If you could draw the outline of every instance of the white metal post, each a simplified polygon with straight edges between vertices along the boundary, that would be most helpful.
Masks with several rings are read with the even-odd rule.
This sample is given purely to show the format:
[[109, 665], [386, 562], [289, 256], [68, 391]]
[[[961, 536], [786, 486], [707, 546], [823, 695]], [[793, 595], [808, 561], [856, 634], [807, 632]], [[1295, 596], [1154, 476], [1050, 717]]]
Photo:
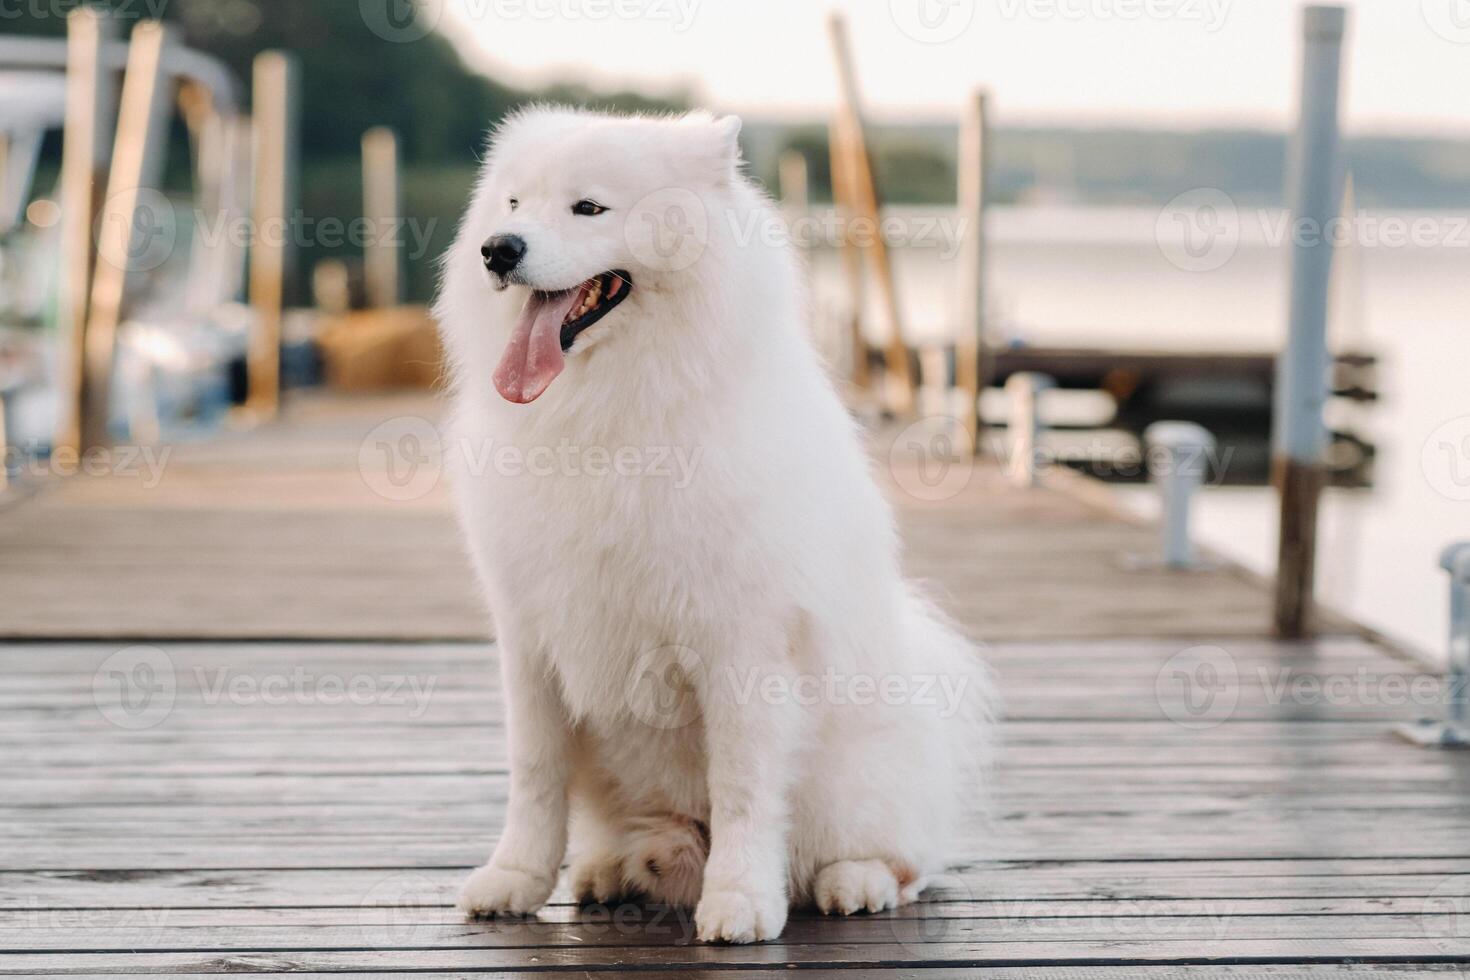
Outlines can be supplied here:
[[1445, 713], [1443, 719], [1427, 719], [1397, 728], [1398, 734], [1420, 746], [1461, 748], [1470, 747], [1470, 673], [1470, 541], [1461, 541], [1448, 546], [1441, 552], [1440, 565], [1449, 575], [1449, 604], [1448, 671], [1445, 682]]
[[1019, 486], [1037, 487], [1040, 480], [1040, 467], [1038, 457], [1038, 446], [1042, 425], [1038, 412], [1040, 393], [1056, 384], [1049, 375], [1036, 372], [1017, 372], [1007, 378], [1004, 386], [1008, 401], [1008, 430], [1011, 436], [1010, 443], [1011, 460], [1008, 469], [1011, 480]]
[[1292, 146], [1288, 188], [1291, 212], [1289, 329], [1285, 347], [1278, 361], [1273, 419], [1273, 457], [1280, 494], [1281, 512], [1275, 609], [1276, 631], [1284, 637], [1299, 637], [1308, 631], [1314, 584], [1316, 507], [1324, 477], [1323, 460], [1326, 438], [1323, 409], [1329, 391], [1326, 325], [1332, 246], [1330, 228], [1341, 204], [1342, 172], [1339, 160], [1339, 85], [1346, 10], [1337, 6], [1307, 6], [1303, 12], [1303, 52], [1298, 123]]
[[1160, 493], [1162, 509], [1161, 520], [1161, 542], [1162, 562], [1167, 567], [1181, 569], [1195, 566], [1195, 558], [1189, 529], [1192, 497], [1205, 479], [1216, 441], [1208, 431], [1195, 423], [1180, 421], [1160, 421], [1149, 426], [1144, 434], [1149, 472]]

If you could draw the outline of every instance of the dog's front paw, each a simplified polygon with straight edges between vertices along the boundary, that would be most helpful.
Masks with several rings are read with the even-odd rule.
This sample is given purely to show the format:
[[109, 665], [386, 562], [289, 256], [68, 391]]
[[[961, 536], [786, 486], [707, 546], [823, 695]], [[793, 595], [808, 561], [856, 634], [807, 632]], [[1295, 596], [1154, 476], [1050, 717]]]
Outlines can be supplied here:
[[786, 896], [778, 890], [770, 893], [732, 889], [705, 890], [695, 911], [695, 921], [698, 939], [707, 942], [746, 943], [776, 939], [783, 930], [789, 910]]
[[555, 876], [543, 876], [524, 871], [488, 864], [473, 871], [462, 887], [457, 902], [458, 908], [468, 916], [481, 917], [503, 914], [528, 915], [538, 910], [550, 896], [555, 886]]

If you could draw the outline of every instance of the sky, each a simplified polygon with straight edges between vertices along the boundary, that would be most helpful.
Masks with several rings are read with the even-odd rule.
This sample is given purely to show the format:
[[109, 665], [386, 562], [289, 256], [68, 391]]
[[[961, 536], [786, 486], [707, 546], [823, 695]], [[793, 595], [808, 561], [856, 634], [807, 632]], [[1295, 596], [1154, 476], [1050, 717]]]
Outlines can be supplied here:
[[[474, 64], [516, 83], [569, 80], [658, 91], [684, 87], [710, 108], [762, 117], [818, 118], [836, 102], [837, 88], [825, 23], [828, 11], [841, 10], [848, 20], [865, 105], [876, 119], [952, 119], [969, 90], [983, 86], [991, 92], [994, 118], [1000, 125], [1055, 124], [1189, 128], [1233, 125], [1283, 127], [1294, 112], [1301, 5], [1290, 0], [671, 0], [440, 0], [436, 23]], [[1344, 125], [1354, 132], [1429, 133], [1470, 136], [1470, 0], [1346, 0], [1350, 12], [1345, 57]]]

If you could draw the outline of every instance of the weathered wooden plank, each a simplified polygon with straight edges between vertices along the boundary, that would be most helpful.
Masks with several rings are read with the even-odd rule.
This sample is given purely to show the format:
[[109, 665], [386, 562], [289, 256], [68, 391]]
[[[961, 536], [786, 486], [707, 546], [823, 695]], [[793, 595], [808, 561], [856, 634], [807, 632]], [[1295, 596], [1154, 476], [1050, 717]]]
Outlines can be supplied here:
[[[191, 799], [105, 802], [84, 798], [67, 803], [42, 797], [30, 803], [0, 805], [6, 824], [0, 827], [0, 839], [19, 837], [32, 825], [62, 836], [72, 827], [86, 832], [101, 822], [113, 827], [116, 835], [126, 835], [133, 828], [178, 827], [181, 832], [206, 833], [221, 825], [265, 828], [323, 824], [413, 829], [420, 834], [483, 825], [484, 808], [504, 799], [506, 775], [503, 771], [482, 773], [486, 785], [470, 794], [436, 793], [381, 799], [374, 795], [346, 795], [337, 800], [212, 799], [207, 790]], [[1095, 785], [1061, 773], [1071, 791], [1039, 780], [1024, 788], [1002, 778], [996, 784], [990, 818], [1002, 822], [1037, 816], [1077, 815], [1104, 818], [1117, 814], [1144, 814], [1166, 819], [1176, 815], [1256, 813], [1280, 814], [1286, 819], [1302, 819], [1314, 812], [1390, 819], [1404, 811], [1465, 813], [1465, 804], [1443, 793], [1433, 780], [1413, 786], [1368, 784], [1345, 791], [1318, 783], [1293, 792], [1276, 794], [1264, 804], [1257, 788], [1181, 783], [1188, 795], [1169, 792], [1167, 784], [1136, 788], [1105, 778]], [[454, 799], [468, 812], [442, 812], [445, 799]], [[146, 776], [144, 772], [118, 775], [121, 780]], [[42, 782], [62, 786], [66, 776]]]
[[920, 952], [926, 968], [1016, 965], [1112, 965], [1131, 962], [1184, 964], [1245, 963], [1260, 959], [1327, 962], [1453, 962], [1470, 955], [1470, 939], [1446, 938], [1436, 941], [1444, 950], [1427, 953], [1425, 937], [1373, 939], [1334, 937], [1322, 939], [1246, 940], [1209, 950], [1197, 940], [1006, 941], [991, 943], [892, 943], [813, 945], [778, 944], [621, 947], [616, 950], [550, 947], [524, 950], [489, 947], [470, 950], [416, 950], [378, 949], [211, 954], [207, 952], [155, 953], [68, 952], [7, 955], [0, 971], [93, 972], [122, 971], [232, 973], [262, 971], [441, 970], [585, 969], [594, 966], [678, 968], [791, 965], [807, 969], [891, 966], [913, 961]]
[[[176, 777], [163, 772], [144, 783], [102, 779], [85, 782], [69, 779], [11, 779], [6, 785], [8, 806], [55, 807], [65, 804], [102, 805], [162, 804], [323, 805], [345, 801], [376, 802], [406, 795], [432, 800], [453, 800], [460, 805], [482, 805], [504, 796], [503, 783], [487, 776], [441, 773], [353, 776], [315, 775], [264, 775], [249, 779]], [[1294, 796], [1306, 802], [1315, 792], [1337, 790], [1339, 783], [1355, 779], [1349, 766], [1296, 779], [1290, 767], [1256, 767], [1246, 766], [1195, 770], [1188, 767], [1085, 767], [1059, 776], [1054, 770], [999, 770], [994, 777], [998, 800], [1012, 789], [1049, 797], [1113, 789], [1112, 795], [1153, 791], [1163, 796], [1197, 792], [1206, 787], [1234, 792]], [[1442, 787], [1451, 770], [1425, 766], [1412, 770], [1378, 766], [1361, 769], [1361, 776], [1347, 788], [1372, 793], [1428, 792]], [[1268, 798], [1258, 808], [1269, 811], [1273, 805]]]
[[[1081, 862], [992, 862], [944, 874], [925, 896], [932, 901], [993, 902], [1104, 901], [1113, 902], [1232, 901], [1262, 898], [1283, 899], [1470, 897], [1470, 858], [1342, 859], [1309, 860]], [[0, 871], [0, 910], [198, 908], [263, 907], [356, 907], [371, 897], [411, 896], [412, 903], [449, 907], [467, 867], [406, 869], [389, 865], [375, 868], [321, 869], [241, 869], [26, 871]]]
[[[11, 943], [21, 932], [103, 930], [116, 937], [134, 931], [193, 928], [250, 927], [355, 927], [369, 924], [465, 926], [465, 916], [452, 906], [438, 902], [438, 892], [423, 895], [407, 892], [398, 904], [375, 900], [341, 906], [186, 908], [50, 908], [0, 909], [0, 937]], [[942, 918], [1020, 920], [1026, 918], [1112, 920], [1133, 917], [1179, 917], [1200, 920], [1285, 916], [1439, 916], [1451, 914], [1449, 903], [1436, 904], [1423, 896], [1328, 898], [1238, 898], [1232, 899], [959, 901], [925, 900], [873, 916], [863, 915], [853, 921]], [[666, 907], [628, 903], [582, 906], [558, 898], [535, 914], [537, 923], [606, 924], [611, 916], [628, 925], [665, 921], [672, 914], [684, 914]], [[810, 909], [792, 909], [791, 921], [834, 921]], [[475, 924], [509, 926], [525, 920], [495, 920]]]
[[[1064, 661], [1047, 670], [1041, 652], [1027, 665], [994, 664], [994, 675], [1019, 695], [1038, 696], [1054, 689], [1064, 694], [1102, 688], [1108, 692], [1154, 694], [1163, 672], [1178, 669], [1185, 658], [1213, 658], [1230, 672], [1224, 680], [1240, 698], [1327, 697], [1340, 699], [1375, 696], [1381, 690], [1396, 700], [1438, 698], [1441, 677], [1383, 662], [1349, 661], [1328, 669], [1306, 659], [1243, 663], [1221, 647], [1193, 647], [1178, 651], [1178, 658], [1130, 663], [1098, 659], [1094, 665], [1073, 667]], [[240, 677], [252, 681], [299, 678], [311, 683], [324, 676], [347, 679], [409, 676], [432, 680], [435, 690], [486, 692], [499, 687], [493, 677], [496, 661], [491, 655], [462, 663], [429, 659], [414, 662], [412, 672], [404, 660], [367, 660], [357, 663], [253, 661], [244, 653], [213, 663], [180, 663], [165, 650], [152, 654], [175, 678], [178, 697], [228, 693], [226, 683]], [[18, 673], [3, 694], [9, 706], [95, 704], [97, 672], [119, 648], [115, 645], [97, 654], [90, 667], [67, 673]], [[1111, 672], [1101, 668], [1110, 662], [1117, 668]]]
[[[398, 908], [366, 908], [338, 913], [340, 921], [329, 924], [286, 922], [269, 925], [178, 925], [166, 909], [110, 925], [89, 920], [69, 926], [60, 921], [30, 926], [0, 927], [0, 955], [49, 951], [130, 952], [142, 953], [251, 951], [302, 952], [330, 949], [530, 949], [564, 947], [636, 948], [691, 944], [696, 934], [692, 912], [681, 909], [644, 910], [635, 906], [597, 906], [565, 916], [476, 922], [405, 919]], [[1242, 915], [1225, 911], [1204, 915], [1103, 913], [1084, 916], [1056, 916], [1028, 907], [1024, 916], [959, 917], [949, 907], [935, 906], [951, 914], [933, 917], [885, 913], [844, 917], [795, 916], [790, 920], [780, 944], [806, 946], [901, 943], [921, 946], [956, 943], [1193, 941], [1201, 952], [1226, 952], [1239, 943], [1258, 940], [1327, 939], [1417, 939], [1430, 944], [1470, 948], [1470, 941], [1443, 902], [1437, 912], [1430, 907], [1398, 914], [1326, 915]]]
[[[1174, 813], [1161, 818], [1145, 814], [1027, 816], [963, 838], [957, 843], [969, 853], [999, 853], [1017, 860], [1186, 860], [1199, 857], [1234, 860], [1329, 858], [1346, 854], [1383, 858], [1455, 856], [1463, 853], [1470, 834], [1470, 815], [1408, 810], [1380, 817], [1397, 828], [1394, 837], [1365, 829], [1366, 814]], [[97, 834], [63, 841], [15, 839], [0, 841], [0, 863], [13, 868], [78, 870], [155, 868], [187, 870], [203, 863], [219, 869], [355, 867], [468, 867], [483, 860], [493, 833], [409, 836], [387, 828], [358, 828], [347, 842], [324, 827], [312, 835], [273, 834], [246, 840], [223, 829], [217, 834], [180, 838], [110, 838]], [[503, 808], [483, 808], [486, 828], [501, 825]]]
[[[481, 668], [494, 651], [493, 643], [423, 642], [408, 648], [401, 642], [322, 641], [286, 643], [158, 640], [156, 644], [185, 666], [217, 664], [222, 658], [243, 656], [252, 665], [281, 661], [306, 663], [352, 661], [403, 663], [405, 658], [455, 664], [470, 670]], [[1180, 638], [1135, 637], [1076, 640], [987, 641], [983, 655], [993, 665], [1018, 669], [1054, 666], [1098, 672], [1108, 665], [1122, 669], [1135, 662], [1162, 663], [1181, 649]], [[1310, 642], [1279, 643], [1251, 638], [1229, 637], [1219, 640], [1239, 662], [1337, 667], [1359, 660], [1418, 667], [1416, 661], [1395, 657], [1392, 650], [1356, 637], [1329, 637]], [[115, 647], [104, 641], [81, 640], [61, 642], [11, 641], [0, 647], [0, 660], [19, 673], [88, 672]], [[1206, 635], [1184, 645], [1208, 645], [1215, 641]]]
[[[503, 771], [507, 764], [504, 749], [486, 739], [422, 738], [403, 743], [386, 736], [376, 739], [368, 737], [348, 750], [330, 752], [311, 748], [295, 752], [289, 739], [274, 740], [263, 746], [226, 740], [163, 742], [120, 741], [93, 749], [88, 743], [0, 742], [0, 754], [23, 751], [32, 764], [16, 768], [0, 765], [0, 781], [19, 778], [87, 778], [97, 775], [145, 777], [158, 772], [158, 766], [139, 760], [140, 750], [179, 745], [179, 751], [170, 753], [169, 775], [190, 778], [289, 775], [347, 776], [433, 774], [471, 775]], [[1312, 766], [1320, 778], [1325, 770], [1349, 768], [1362, 756], [1363, 744], [1310, 744], [1268, 749], [1232, 743], [1127, 747], [1053, 743], [1005, 746], [1001, 771], [1047, 770], [1062, 779], [1079, 769], [1105, 767], [1110, 769], [1151, 768], [1150, 758], [1160, 767], [1181, 770], [1259, 765], [1272, 769], [1294, 764]], [[1430, 779], [1452, 771], [1431, 754], [1420, 753], [1401, 760], [1405, 770], [1428, 770]], [[1462, 803], [1440, 795], [1423, 798], [1425, 805]]]
[[[1352, 963], [1285, 964], [1255, 963], [1248, 965], [1213, 964], [1207, 965], [1167, 965], [1087, 966], [1085, 976], [1097, 980], [1265, 980], [1440, 980], [1461, 975], [1462, 969], [1452, 964], [1411, 966]], [[830, 974], [849, 980], [891, 980], [895, 978], [935, 980], [1079, 980], [1076, 966], [1028, 966], [1022, 967], [963, 967], [930, 969], [846, 968]], [[614, 974], [622, 980], [681, 980], [695, 977], [704, 980], [791, 980], [790, 969], [710, 967], [701, 965], [695, 970], [646, 970], [602, 967], [596, 970], [573, 969], [564, 973], [589, 979]], [[290, 971], [289, 976], [303, 980], [380, 980], [382, 973], [339, 972], [323, 973]], [[115, 974], [70, 974], [78, 980], [109, 980]], [[203, 973], [169, 973], [183, 980], [217, 976]], [[262, 970], [253, 975], [272, 977], [289, 975]], [[425, 976], [437, 976], [439, 971], [414, 971]], [[18, 977], [39, 977], [43, 974], [11, 974]], [[445, 971], [461, 977], [462, 971]]]

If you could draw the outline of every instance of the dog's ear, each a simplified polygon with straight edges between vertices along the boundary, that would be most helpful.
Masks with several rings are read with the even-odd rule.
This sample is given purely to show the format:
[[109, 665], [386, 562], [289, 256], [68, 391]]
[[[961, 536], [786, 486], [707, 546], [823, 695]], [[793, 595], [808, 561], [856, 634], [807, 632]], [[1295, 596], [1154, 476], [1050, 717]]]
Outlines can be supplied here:
[[739, 135], [742, 124], [740, 117], [732, 114], [716, 118], [701, 114], [686, 120], [693, 130], [692, 134], [695, 141], [694, 162], [702, 174], [720, 185], [729, 184], [736, 179], [741, 160], [740, 155]]

